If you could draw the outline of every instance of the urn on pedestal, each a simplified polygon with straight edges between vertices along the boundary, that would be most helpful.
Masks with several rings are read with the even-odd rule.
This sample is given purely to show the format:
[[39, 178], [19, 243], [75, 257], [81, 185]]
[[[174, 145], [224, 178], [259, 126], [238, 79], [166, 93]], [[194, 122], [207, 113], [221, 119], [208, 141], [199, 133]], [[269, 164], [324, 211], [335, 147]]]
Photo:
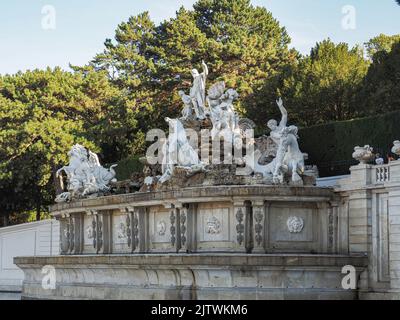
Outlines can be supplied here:
[[397, 155], [398, 156], [400, 156], [400, 141], [398, 140], [397, 140], [393, 142], [393, 149], [392, 147], [391, 152]]
[[375, 158], [375, 156], [373, 152], [373, 148], [368, 145], [363, 146], [365, 147], [356, 146], [354, 149], [354, 153], [352, 155], [353, 158], [358, 161], [362, 164], [367, 164]]

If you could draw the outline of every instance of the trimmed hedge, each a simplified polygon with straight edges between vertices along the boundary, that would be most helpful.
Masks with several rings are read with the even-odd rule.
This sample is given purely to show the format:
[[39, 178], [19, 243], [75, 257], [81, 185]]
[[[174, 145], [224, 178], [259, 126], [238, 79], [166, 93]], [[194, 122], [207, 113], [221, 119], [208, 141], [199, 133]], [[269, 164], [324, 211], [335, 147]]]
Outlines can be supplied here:
[[378, 116], [347, 121], [337, 122], [305, 128], [301, 128], [299, 131], [300, 140], [299, 141], [301, 150], [309, 155], [308, 163], [317, 165], [319, 169], [321, 177], [337, 175], [348, 174], [350, 166], [357, 163], [352, 157], [355, 146], [360, 146], [369, 145], [374, 148], [374, 151], [381, 154], [385, 160], [387, 155], [391, 154], [392, 144], [394, 140], [400, 140], [400, 111], [393, 112]]
[[119, 163], [118, 161], [118, 165], [115, 169], [116, 173], [116, 177], [118, 181], [121, 181], [130, 179], [133, 173], [142, 172], [143, 170], [143, 165], [139, 160], [140, 156], [133, 156], [122, 160]]

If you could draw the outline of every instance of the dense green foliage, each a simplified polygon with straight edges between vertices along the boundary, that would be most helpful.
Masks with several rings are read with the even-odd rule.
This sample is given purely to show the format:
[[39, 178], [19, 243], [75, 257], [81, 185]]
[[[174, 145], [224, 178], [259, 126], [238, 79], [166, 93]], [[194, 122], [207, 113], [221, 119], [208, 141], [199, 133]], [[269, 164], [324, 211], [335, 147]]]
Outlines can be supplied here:
[[143, 165], [139, 160], [140, 156], [133, 156], [123, 159], [117, 163], [119, 164], [118, 165], [115, 170], [116, 170], [117, 175], [116, 176], [117, 180], [121, 181], [130, 179], [133, 173], [139, 173], [143, 171]]
[[341, 43], [337, 45], [329, 40], [325, 40], [315, 46], [312, 50], [310, 55], [300, 59], [298, 64], [291, 69], [291, 74], [285, 81], [285, 86], [283, 94], [287, 101], [286, 103], [292, 116], [296, 123], [306, 126], [335, 121], [340, 121], [354, 118], [363, 114], [363, 109], [356, 105], [356, 96], [361, 87], [362, 82], [368, 70], [369, 62], [364, 59], [362, 50], [357, 47], [350, 49], [347, 44]]
[[38, 70], [9, 76], [0, 77], [0, 213], [10, 213], [36, 209], [38, 215], [54, 199], [53, 180], [54, 171], [62, 164], [67, 163], [68, 158], [67, 153], [73, 143], [80, 143], [96, 151], [100, 151], [99, 146], [108, 141], [110, 134], [106, 126], [102, 125], [107, 122], [108, 110], [112, 108], [114, 97], [118, 94], [107, 79], [104, 73], [98, 72], [89, 72], [85, 74], [64, 72], [59, 69], [41, 71]]
[[329, 176], [345, 174], [349, 174], [349, 166], [358, 162], [352, 159], [352, 155], [355, 146], [363, 146], [368, 144], [374, 148], [374, 151], [385, 157], [389, 154], [392, 147], [392, 142], [399, 139], [400, 135], [400, 111], [397, 111], [378, 116], [338, 122], [334, 122], [322, 125], [299, 129], [300, 143], [301, 150], [309, 154], [309, 164], [318, 164], [321, 176]]
[[391, 51], [381, 51], [376, 53], [373, 58], [374, 62], [369, 69], [367, 74], [363, 82], [363, 86], [359, 94], [358, 100], [360, 105], [363, 105], [366, 114], [380, 114], [391, 111], [398, 110], [400, 106], [400, 41], [393, 44]]
[[[130, 18], [117, 27], [114, 39], [106, 39], [104, 51], [98, 54], [85, 66], [71, 66], [71, 73], [57, 69], [38, 70], [12, 75], [0, 76], [0, 214], [7, 215], [16, 223], [35, 213], [38, 217], [54, 199], [53, 177], [56, 169], [67, 163], [67, 152], [73, 143], [81, 143], [99, 154], [102, 163], [120, 163], [117, 168], [118, 180], [129, 178], [132, 171], [140, 171], [142, 167], [137, 158], [146, 150], [145, 134], [150, 128], [166, 128], [165, 116], [176, 117], [181, 111], [182, 105], [177, 90], [189, 90], [192, 80], [190, 72], [193, 67], [200, 68], [201, 60], [205, 60], [210, 68], [209, 84], [221, 80], [238, 90], [240, 97], [237, 107], [240, 114], [256, 121], [258, 133], [265, 132], [267, 120], [280, 115], [275, 103], [276, 96], [282, 96], [289, 111], [290, 123], [305, 127], [320, 124], [328, 125], [301, 130], [302, 148], [310, 154], [310, 160], [320, 166], [324, 175], [334, 171], [324, 170], [334, 162], [351, 160], [353, 145], [371, 143], [383, 148], [399, 134], [393, 122], [398, 117], [397, 112], [374, 123], [370, 120], [330, 123], [399, 109], [400, 47], [400, 35], [390, 36], [380, 35], [365, 44], [367, 56], [360, 47], [351, 48], [345, 43], [335, 44], [328, 39], [316, 44], [309, 55], [302, 56], [294, 49], [289, 49], [290, 39], [286, 31], [266, 8], [252, 6], [249, 0], [198, 0], [192, 9], [180, 8], [174, 17], [157, 25], [146, 12]], [[332, 139], [327, 145], [321, 143], [322, 136]]]
[[[263, 91], [265, 82], [277, 74], [289, 61], [294, 59], [295, 54], [287, 49], [290, 40], [286, 32], [265, 8], [251, 6], [249, 0], [199, 0], [191, 11], [181, 8], [175, 17], [156, 26], [146, 13], [131, 18], [118, 26], [114, 41], [106, 40], [104, 52], [96, 56], [91, 64], [98, 70], [106, 70], [109, 74], [110, 80], [126, 93], [126, 103], [129, 107], [129, 113], [126, 119], [126, 127], [130, 128], [123, 148], [134, 153], [144, 152], [144, 135], [151, 123], [153, 127], [165, 128], [164, 116], [175, 116], [180, 113], [182, 106], [177, 90], [189, 90], [192, 79], [190, 72], [193, 67], [199, 68], [202, 58], [206, 61], [210, 70], [210, 81], [225, 80], [228, 87], [235, 87], [241, 96], [239, 110], [243, 115], [248, 110], [263, 106], [265, 102], [250, 98]], [[276, 89], [273, 93], [270, 97], [276, 96]]]
[[369, 42], [365, 43], [366, 50], [368, 55], [371, 60], [375, 60], [379, 59], [381, 54], [389, 53], [392, 49], [393, 45], [399, 42], [400, 40], [400, 34], [390, 36], [383, 34], [381, 34], [371, 39]]

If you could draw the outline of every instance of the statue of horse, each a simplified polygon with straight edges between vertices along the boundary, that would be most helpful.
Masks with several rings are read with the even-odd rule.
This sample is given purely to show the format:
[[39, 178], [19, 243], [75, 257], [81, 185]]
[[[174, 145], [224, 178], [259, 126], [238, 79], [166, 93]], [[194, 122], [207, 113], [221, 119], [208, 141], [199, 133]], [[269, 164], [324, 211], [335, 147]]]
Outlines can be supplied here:
[[[67, 191], [57, 196], [56, 202], [63, 202], [71, 200], [74, 197], [79, 195], [84, 196], [101, 191], [109, 191], [108, 183], [117, 181], [115, 180], [116, 173], [114, 169], [117, 165], [112, 165], [109, 170], [101, 166], [97, 155], [84, 147], [83, 145], [75, 144], [68, 153], [69, 158], [69, 165], [63, 167], [57, 171], [56, 176], [60, 182], [61, 189]], [[65, 188], [62, 173], [65, 172], [67, 183], [67, 188]]]

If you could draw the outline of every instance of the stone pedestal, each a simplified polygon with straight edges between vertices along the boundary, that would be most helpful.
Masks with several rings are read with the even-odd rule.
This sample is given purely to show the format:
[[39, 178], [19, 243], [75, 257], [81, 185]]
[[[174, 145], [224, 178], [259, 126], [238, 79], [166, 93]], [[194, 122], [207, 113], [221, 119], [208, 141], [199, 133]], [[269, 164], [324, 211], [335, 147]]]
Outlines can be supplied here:
[[[356, 291], [344, 291], [340, 286], [342, 277], [341, 268], [348, 263], [356, 266], [359, 273], [365, 271], [364, 258], [356, 255], [340, 255], [339, 250], [347, 247], [346, 237], [338, 237], [339, 227], [346, 231], [347, 217], [352, 216], [341, 213], [338, 207], [337, 197], [332, 189], [312, 187], [285, 187], [257, 185], [251, 186], [196, 187], [177, 190], [117, 195], [54, 205], [50, 211], [60, 220], [63, 243], [63, 254], [75, 254], [54, 260], [33, 258], [16, 259], [17, 264], [24, 270], [26, 277], [23, 297], [27, 298], [146, 299], [237, 299], [354, 299], [357, 295]], [[43, 264], [53, 264], [61, 282], [54, 292], [41, 291], [38, 271]], [[70, 282], [70, 270], [82, 277]], [[353, 196], [350, 200], [357, 204], [358, 198]], [[355, 233], [348, 237], [354, 240]]]
[[[341, 270], [344, 265], [353, 265], [356, 269], [356, 278], [365, 269], [367, 258], [352, 256], [312, 255], [254, 255], [240, 254], [158, 255], [147, 255], [103, 256], [37, 257], [16, 258], [15, 262], [25, 273], [25, 280], [22, 295], [22, 299], [63, 299], [68, 300], [81, 299], [178, 300], [240, 300], [297, 299], [306, 300], [347, 299], [357, 299], [357, 290], [344, 290], [341, 286], [342, 276]], [[42, 276], [40, 270], [43, 265], [55, 266], [57, 279], [55, 290], [46, 290], [42, 288]]]

